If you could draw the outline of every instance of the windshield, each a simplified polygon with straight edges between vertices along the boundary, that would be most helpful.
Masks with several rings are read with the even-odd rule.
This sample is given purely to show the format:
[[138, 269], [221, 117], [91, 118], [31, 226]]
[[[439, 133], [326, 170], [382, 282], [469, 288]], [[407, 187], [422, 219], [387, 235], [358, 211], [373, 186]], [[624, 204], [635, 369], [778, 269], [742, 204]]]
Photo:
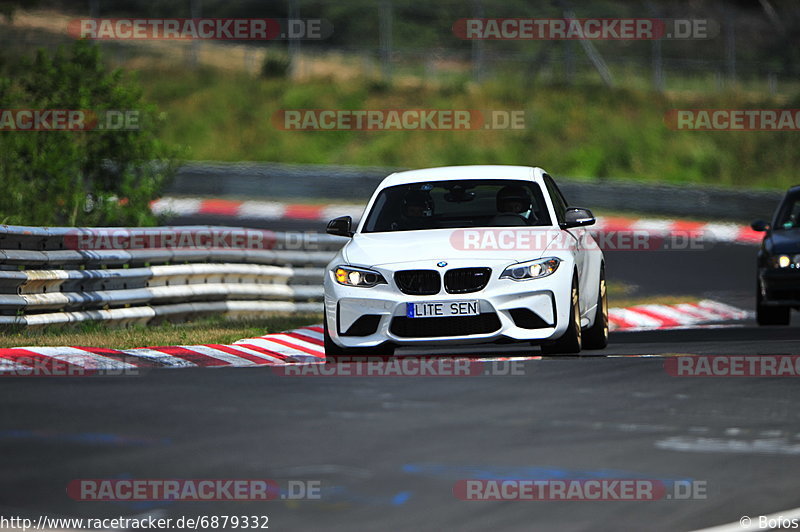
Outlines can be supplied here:
[[536, 183], [517, 180], [488, 179], [484, 180], [471, 179], [424, 182], [388, 187], [380, 192], [365, 222], [363, 232], [384, 232], [448, 228], [527, 226], [551, 226], [551, 220], [540, 188]]
[[800, 227], [800, 195], [795, 195], [795, 196], [787, 198], [782, 207], [775, 225], [774, 229], [780, 230], [783, 229], [792, 229]]

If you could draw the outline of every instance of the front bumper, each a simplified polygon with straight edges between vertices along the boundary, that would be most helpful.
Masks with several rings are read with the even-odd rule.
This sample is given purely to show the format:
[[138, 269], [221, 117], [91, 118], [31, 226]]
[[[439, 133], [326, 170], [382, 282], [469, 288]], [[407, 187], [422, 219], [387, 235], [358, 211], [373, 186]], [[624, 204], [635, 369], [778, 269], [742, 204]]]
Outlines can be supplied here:
[[800, 306], [800, 270], [791, 268], [782, 269], [766, 268], [759, 268], [759, 274], [760, 288], [762, 292], [762, 304], [766, 305], [785, 306]]
[[[325, 286], [325, 317], [330, 335], [335, 343], [343, 347], [372, 347], [388, 342], [398, 345], [437, 345], [483, 343], [493, 342], [504, 338], [519, 341], [544, 342], [563, 336], [569, 321], [569, 307], [572, 272], [566, 263], [557, 271], [548, 277], [526, 281], [498, 279], [502, 271], [494, 268], [488, 285], [482, 291], [462, 294], [450, 294], [442, 290], [439, 294], [427, 296], [408, 295], [401, 292], [394, 283], [391, 272], [380, 271], [389, 283], [371, 288], [356, 288], [339, 285], [326, 271]], [[406, 303], [438, 301], [458, 301], [475, 300], [479, 301], [480, 317], [406, 318]]]

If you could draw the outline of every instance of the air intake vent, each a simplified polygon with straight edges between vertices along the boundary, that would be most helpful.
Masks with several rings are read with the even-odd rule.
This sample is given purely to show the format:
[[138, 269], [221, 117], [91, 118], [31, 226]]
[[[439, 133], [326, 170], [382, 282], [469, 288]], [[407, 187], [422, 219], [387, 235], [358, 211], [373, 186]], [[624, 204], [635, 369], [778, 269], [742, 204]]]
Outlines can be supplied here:
[[501, 326], [500, 320], [495, 313], [486, 313], [475, 316], [447, 317], [417, 318], [410, 318], [402, 316], [393, 317], [389, 330], [398, 337], [411, 338], [463, 336], [490, 333], [498, 330]]
[[377, 331], [380, 321], [381, 315], [362, 315], [350, 326], [346, 332], [342, 333], [340, 331], [341, 336], [349, 336], [362, 337], [372, 335]]
[[452, 269], [446, 272], [444, 276], [444, 282], [445, 288], [448, 293], [458, 294], [476, 292], [481, 290], [486, 287], [491, 275], [491, 268], [481, 267], [479, 268], [464, 268]]
[[432, 270], [405, 270], [394, 273], [394, 278], [399, 288], [403, 293], [411, 295], [431, 295], [438, 294], [441, 288], [441, 284], [439, 272]]
[[518, 327], [526, 329], [538, 329], [552, 327], [554, 326], [548, 323], [535, 313], [529, 309], [525, 308], [510, 309], [510, 314], [514, 322]]

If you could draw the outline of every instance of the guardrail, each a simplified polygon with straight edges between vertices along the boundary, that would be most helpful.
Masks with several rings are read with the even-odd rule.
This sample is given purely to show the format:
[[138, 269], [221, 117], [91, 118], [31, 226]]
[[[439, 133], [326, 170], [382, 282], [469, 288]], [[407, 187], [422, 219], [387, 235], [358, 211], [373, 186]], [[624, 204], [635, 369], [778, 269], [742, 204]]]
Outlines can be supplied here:
[[202, 315], [223, 314], [233, 317], [261, 315], [278, 312], [321, 312], [323, 267], [345, 240], [330, 235], [309, 233], [301, 235], [241, 228], [198, 226], [142, 228], [49, 228], [14, 226], [0, 226], [0, 325], [38, 326], [100, 320], [122, 324], [179, 321]]
[[[167, 193], [173, 195], [190, 195], [216, 197], [274, 198], [279, 197], [319, 197], [365, 203], [382, 179], [399, 168], [260, 163], [193, 162], [181, 167]], [[588, 180], [565, 177], [556, 175], [559, 185], [570, 203], [591, 208], [662, 215], [738, 221], [748, 223], [755, 219], [769, 219], [782, 197], [784, 192], [738, 189], [697, 185], [666, 185], [614, 179]]]

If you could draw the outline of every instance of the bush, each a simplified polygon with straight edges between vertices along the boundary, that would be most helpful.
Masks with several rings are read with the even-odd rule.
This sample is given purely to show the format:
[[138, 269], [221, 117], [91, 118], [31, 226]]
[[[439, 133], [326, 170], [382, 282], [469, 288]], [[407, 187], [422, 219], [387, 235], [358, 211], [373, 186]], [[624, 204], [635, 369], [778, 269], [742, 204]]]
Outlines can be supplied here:
[[269, 79], [274, 78], [285, 78], [288, 74], [291, 66], [291, 62], [288, 55], [268, 52], [262, 64], [261, 73], [262, 77]]
[[0, 109], [88, 110], [87, 116], [126, 113], [135, 118], [125, 130], [107, 129], [32, 131], [13, 131], [0, 127], [0, 181], [5, 186], [0, 198], [0, 222], [25, 225], [153, 225], [156, 221], [149, 208], [149, 203], [159, 195], [173, 174], [177, 164], [175, 153], [157, 138], [158, 119], [155, 108], [142, 102], [141, 89], [118, 70], [108, 71], [102, 61], [97, 47], [85, 41], [77, 41], [68, 53], [62, 48], [51, 57], [41, 49], [33, 60], [15, 67], [13, 76], [0, 77]]

